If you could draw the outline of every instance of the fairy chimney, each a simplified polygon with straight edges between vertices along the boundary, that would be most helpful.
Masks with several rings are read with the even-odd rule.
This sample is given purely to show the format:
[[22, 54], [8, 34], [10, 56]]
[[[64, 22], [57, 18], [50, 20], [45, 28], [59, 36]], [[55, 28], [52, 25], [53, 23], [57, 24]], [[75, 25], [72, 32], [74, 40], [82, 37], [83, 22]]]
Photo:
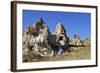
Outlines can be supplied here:
[[58, 24], [55, 31], [56, 37], [57, 37], [56, 40], [58, 42], [62, 45], [60, 46], [64, 46], [65, 48], [69, 46], [69, 39], [66, 34], [66, 31], [63, 25], [64, 24], [59, 23]]
[[35, 26], [36, 24], [36, 30], [37, 28], [38, 32], [42, 32], [40, 31], [43, 30], [46, 26], [45, 22], [43, 20], [41, 16], [36, 23]]
[[33, 36], [38, 36], [39, 34], [43, 32], [44, 28], [48, 28], [44, 21], [43, 21], [42, 17], [40, 17], [37, 22], [33, 24], [30, 30], [31, 34], [35, 35]]

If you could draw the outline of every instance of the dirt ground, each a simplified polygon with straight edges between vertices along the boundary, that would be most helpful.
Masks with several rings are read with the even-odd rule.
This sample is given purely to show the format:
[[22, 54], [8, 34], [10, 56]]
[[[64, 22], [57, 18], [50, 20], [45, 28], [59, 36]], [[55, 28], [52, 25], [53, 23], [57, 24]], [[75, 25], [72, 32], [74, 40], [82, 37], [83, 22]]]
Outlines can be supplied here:
[[71, 47], [70, 50], [70, 52], [65, 52], [59, 55], [58, 55], [51, 57], [46, 57], [44, 58], [38, 57], [38, 59], [32, 59], [29, 61], [26, 62], [35, 62], [48, 61], [61, 61], [74, 60], [80, 60], [87, 59], [91, 59], [91, 48], [89, 47]]
[[90, 47], [80, 47], [72, 49], [71, 49], [69, 53], [67, 52], [66, 52], [62, 54], [49, 59], [49, 61], [57, 61], [58, 59], [58, 61], [62, 60], [60, 61], [65, 60], [77, 60], [86, 59], [90, 59], [91, 57], [91, 52]]

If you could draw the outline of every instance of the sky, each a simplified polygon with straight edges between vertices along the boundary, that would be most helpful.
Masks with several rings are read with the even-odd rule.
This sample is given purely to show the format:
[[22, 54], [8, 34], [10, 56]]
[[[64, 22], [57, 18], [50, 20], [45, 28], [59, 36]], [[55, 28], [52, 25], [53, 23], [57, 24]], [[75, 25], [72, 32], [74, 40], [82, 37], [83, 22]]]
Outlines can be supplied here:
[[43, 11], [29, 10], [23, 10], [23, 26], [22, 24], [23, 28], [23, 32], [27, 27], [29, 24], [30, 26], [37, 22], [39, 18], [39, 17], [43, 17], [42, 18], [44, 21], [48, 26], [50, 30], [50, 32], [54, 32], [56, 27], [59, 21], [60, 22], [63, 24], [63, 25], [66, 31], [67, 36], [70, 38], [72, 38], [74, 34], [78, 34], [81, 39], [83, 40], [87, 38], [90, 38], [91, 34], [90, 35], [91, 31], [91, 14], [89, 13], [84, 13], [80, 12], [82, 13], [76, 12], [65, 12], [51, 11]]

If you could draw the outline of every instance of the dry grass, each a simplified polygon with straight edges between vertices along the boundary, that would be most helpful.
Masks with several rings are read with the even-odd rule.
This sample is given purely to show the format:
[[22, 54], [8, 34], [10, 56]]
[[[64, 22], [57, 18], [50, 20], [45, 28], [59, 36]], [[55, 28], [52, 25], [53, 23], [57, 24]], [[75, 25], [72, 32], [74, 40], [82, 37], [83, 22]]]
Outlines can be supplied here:
[[[77, 48], [72, 49], [74, 48], [70, 48], [70, 52], [69, 53], [67, 52], [64, 53], [50, 58], [51, 57], [47, 57], [43, 58], [41, 57], [37, 58], [35, 56], [32, 60], [32, 57], [31, 60], [26, 61], [29, 62], [33, 62], [46, 61], [59, 61], [72, 60], [76, 60], [89, 59], [91, 58], [91, 51], [90, 47], [75, 47]], [[34, 59], [35, 58], [37, 59]]]
[[65, 52], [64, 54], [60, 55], [57, 56], [49, 59], [49, 61], [54, 61], [67, 60], [75, 60], [86, 59], [90, 59], [91, 58], [90, 49], [89, 47], [81, 47], [77, 49], [73, 49], [68, 53]]

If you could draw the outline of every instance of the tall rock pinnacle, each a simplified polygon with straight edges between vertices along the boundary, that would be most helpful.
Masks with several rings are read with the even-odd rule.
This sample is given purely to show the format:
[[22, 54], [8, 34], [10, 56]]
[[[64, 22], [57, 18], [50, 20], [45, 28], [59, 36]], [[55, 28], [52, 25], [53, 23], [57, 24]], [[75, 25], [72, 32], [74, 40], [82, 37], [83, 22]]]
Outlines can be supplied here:
[[57, 37], [56, 40], [56, 41], [62, 45], [62, 46], [66, 48], [63, 49], [67, 50], [67, 48], [69, 45], [69, 39], [66, 34], [66, 31], [63, 25], [64, 24], [58, 23], [58, 25], [56, 27], [55, 33]]
[[36, 23], [37, 24], [35, 24], [37, 29], [44, 29], [45, 25], [46, 26], [44, 21], [43, 20], [41, 16]]
[[55, 33], [58, 34], [66, 34], [66, 32], [64, 26], [59, 22], [56, 27]]

